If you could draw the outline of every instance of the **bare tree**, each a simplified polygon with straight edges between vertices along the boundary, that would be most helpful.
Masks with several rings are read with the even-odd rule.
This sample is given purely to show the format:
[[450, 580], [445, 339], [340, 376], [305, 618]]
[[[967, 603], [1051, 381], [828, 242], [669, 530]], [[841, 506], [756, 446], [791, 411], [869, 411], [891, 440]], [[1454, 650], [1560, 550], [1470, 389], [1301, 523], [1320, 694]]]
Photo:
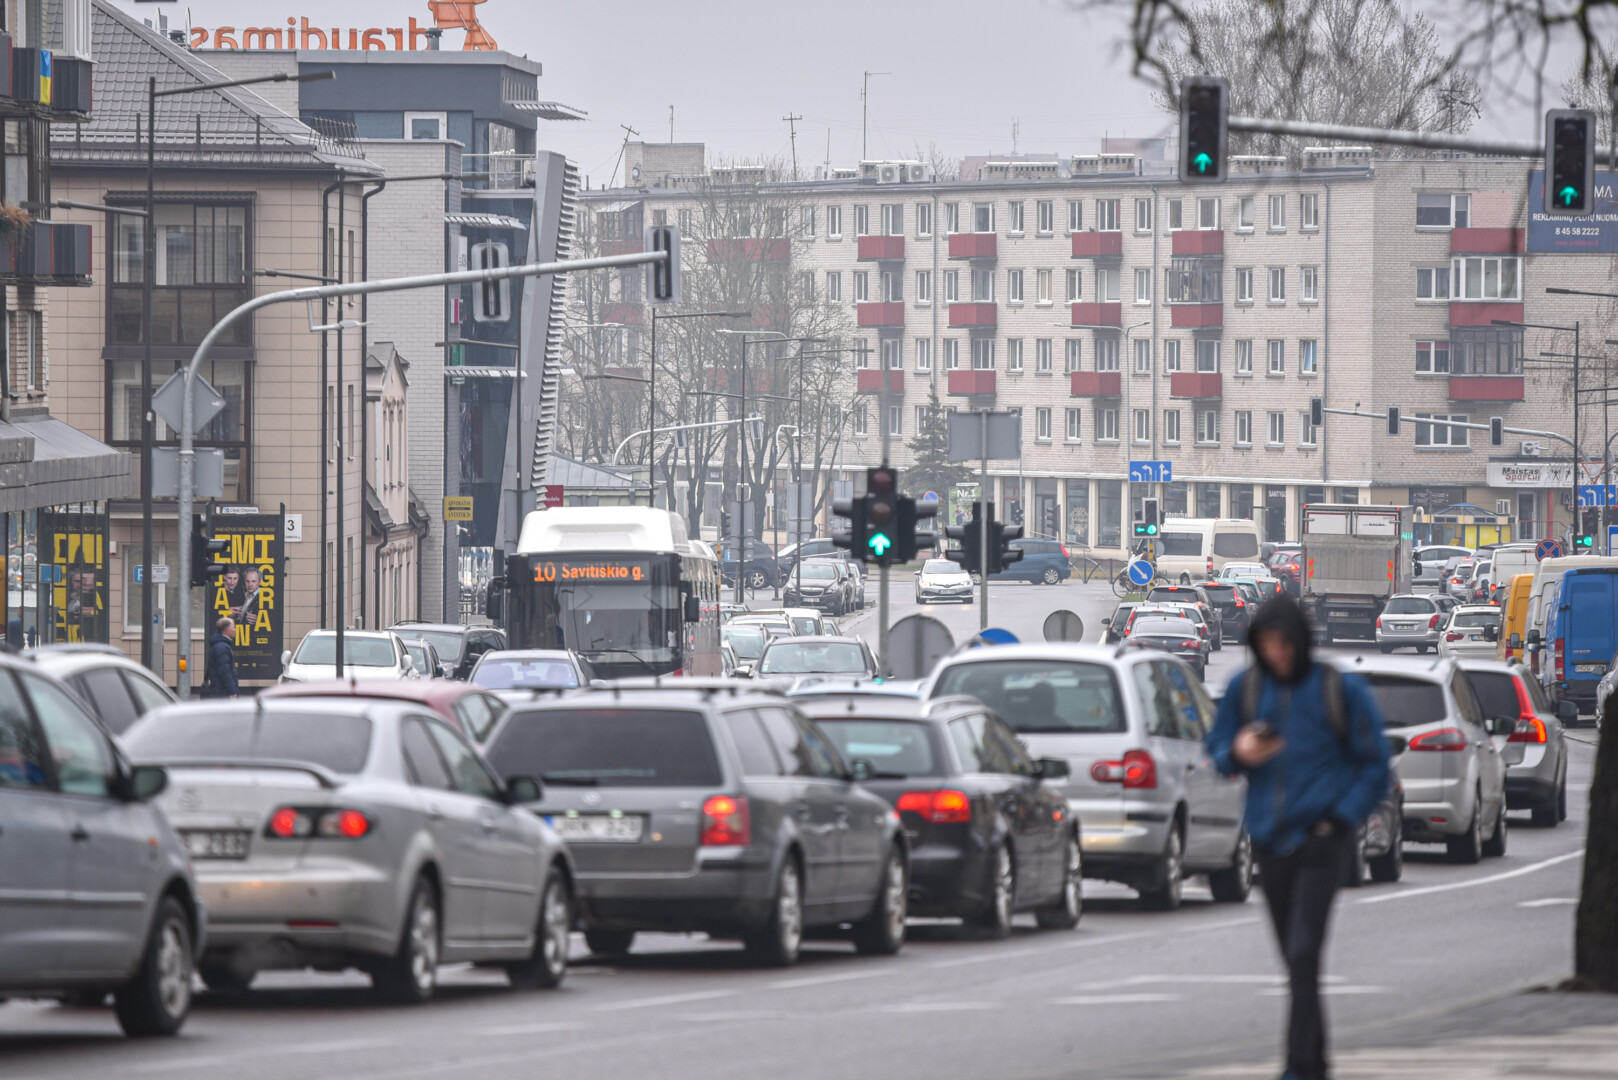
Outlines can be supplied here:
[[[567, 316], [569, 325], [563, 340], [563, 365], [573, 371], [560, 382], [556, 449], [580, 461], [608, 461], [621, 440], [644, 426], [646, 398], [638, 316], [644, 270], [638, 267], [621, 270], [599, 270], [570, 275]], [[580, 259], [601, 254], [600, 225], [592, 214], [583, 215], [574, 248]]]
[[931, 166], [934, 177], [939, 181], [959, 179], [960, 159], [947, 156], [939, 148], [936, 141], [930, 141], [925, 151], [921, 147], [918, 140], [914, 144], [913, 159], [924, 162]]
[[1613, 60], [1614, 46], [1610, 45], [1603, 49], [1590, 69], [1578, 63], [1567, 73], [1561, 85], [1562, 98], [1568, 107], [1591, 110], [1597, 117], [1598, 136], [1605, 141], [1611, 131], [1613, 122]]

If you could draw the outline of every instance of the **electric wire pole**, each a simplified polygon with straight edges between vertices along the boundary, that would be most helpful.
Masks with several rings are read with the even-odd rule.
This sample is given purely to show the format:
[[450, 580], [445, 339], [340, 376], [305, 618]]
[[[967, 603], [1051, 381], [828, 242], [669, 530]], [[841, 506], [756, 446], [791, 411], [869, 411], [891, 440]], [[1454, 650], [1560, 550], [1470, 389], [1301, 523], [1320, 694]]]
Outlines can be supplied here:
[[797, 114], [789, 114], [781, 119], [789, 123], [789, 137], [791, 145], [792, 167], [792, 178], [795, 183], [798, 179], [798, 163], [796, 155], [795, 134], [795, 123], [802, 120], [804, 116]]

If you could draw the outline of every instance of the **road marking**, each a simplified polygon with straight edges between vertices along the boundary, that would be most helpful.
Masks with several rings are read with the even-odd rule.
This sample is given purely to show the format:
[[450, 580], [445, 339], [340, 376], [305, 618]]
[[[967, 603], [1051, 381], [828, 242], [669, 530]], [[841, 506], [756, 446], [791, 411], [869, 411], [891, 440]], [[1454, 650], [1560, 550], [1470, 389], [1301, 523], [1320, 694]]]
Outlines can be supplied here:
[[1061, 1005], [1096, 1006], [1131, 1004], [1146, 1004], [1176, 1002], [1184, 999], [1180, 994], [1138, 993], [1136, 994], [1101, 995], [1084, 995], [1052, 999], [1052, 1004]]
[[1359, 899], [1358, 904], [1365, 905], [1480, 886], [1523, 876], [1582, 856], [1583, 850], [1570, 852], [1504, 873], [1464, 881], [1405, 890]]
[[576, 1030], [580, 1029], [585, 1025], [575, 1022], [539, 1022], [527, 1024], [487, 1027], [478, 1030], [476, 1034], [494, 1037], [551, 1033]]
[[[1380, 994], [1388, 992], [1385, 987], [1364, 985], [1323, 986], [1319, 992], [1323, 995], [1359, 995]], [[1272, 987], [1258, 991], [1258, 996], [1282, 996], [1288, 993], [1288, 989], [1284, 987]]]
[[935, 1013], [992, 1010], [1002, 1009], [1004, 1006], [998, 1003], [980, 1002], [941, 1002], [913, 1002], [896, 1004], [884, 1007], [882, 1011], [892, 1013]]
[[667, 995], [649, 998], [633, 999], [626, 1001], [609, 1003], [598, 1006], [598, 1011], [614, 1011], [664, 1006], [711, 1000], [737, 995], [741, 992], [737, 990], [710, 990]]
[[1568, 905], [1574, 905], [1578, 904], [1578, 899], [1570, 897], [1553, 897], [1521, 902], [1517, 906], [1524, 908], [1535, 908]]
[[898, 972], [894, 970], [873, 970], [853, 971], [783, 980], [768, 984], [769, 989], [782, 990], [815, 986], [832, 983], [892, 975]]

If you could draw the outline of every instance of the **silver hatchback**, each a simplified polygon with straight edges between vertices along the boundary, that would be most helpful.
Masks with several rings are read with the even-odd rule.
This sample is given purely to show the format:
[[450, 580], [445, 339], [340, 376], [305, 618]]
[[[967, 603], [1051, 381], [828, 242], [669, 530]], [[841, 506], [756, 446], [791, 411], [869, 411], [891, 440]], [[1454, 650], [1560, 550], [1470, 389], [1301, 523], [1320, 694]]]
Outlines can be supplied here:
[[1382, 654], [1401, 648], [1414, 648], [1418, 654], [1438, 648], [1442, 633], [1443, 611], [1433, 597], [1427, 595], [1399, 594], [1390, 598], [1377, 618], [1375, 628], [1375, 640]]

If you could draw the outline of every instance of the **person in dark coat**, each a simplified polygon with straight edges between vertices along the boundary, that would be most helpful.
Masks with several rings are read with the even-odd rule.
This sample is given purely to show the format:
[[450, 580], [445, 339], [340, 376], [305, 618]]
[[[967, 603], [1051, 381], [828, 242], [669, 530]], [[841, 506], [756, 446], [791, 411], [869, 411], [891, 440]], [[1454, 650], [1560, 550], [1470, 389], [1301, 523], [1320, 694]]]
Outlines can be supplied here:
[[239, 692], [237, 669], [233, 645], [235, 624], [230, 617], [221, 617], [216, 623], [215, 633], [209, 638], [205, 655], [205, 678], [201, 696], [208, 698], [236, 698]]

